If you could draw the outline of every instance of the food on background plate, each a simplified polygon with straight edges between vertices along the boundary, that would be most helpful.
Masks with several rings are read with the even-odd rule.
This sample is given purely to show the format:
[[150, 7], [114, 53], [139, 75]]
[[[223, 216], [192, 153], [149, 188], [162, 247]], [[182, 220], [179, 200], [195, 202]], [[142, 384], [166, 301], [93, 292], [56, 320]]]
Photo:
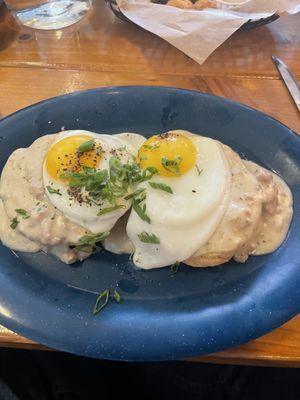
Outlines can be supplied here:
[[136, 266], [144, 269], [157, 268], [181, 262], [194, 267], [217, 266], [233, 258], [240, 262], [246, 261], [249, 255], [270, 253], [280, 246], [287, 233], [292, 215], [292, 197], [289, 188], [279, 176], [250, 161], [243, 160], [232, 149], [216, 140], [179, 130], [153, 136], [146, 140], [143, 136], [132, 133], [105, 135], [80, 130], [63, 132], [38, 138], [28, 149], [18, 149], [12, 154], [3, 170], [0, 185], [0, 237], [4, 245], [16, 250], [32, 252], [42, 250], [55, 255], [68, 264], [82, 259], [101, 249], [101, 244], [109, 251], [116, 253], [133, 253], [133, 261]]
[[153, 3], [164, 4], [166, 5], [184, 9], [206, 10], [207, 9], [231, 9], [237, 11], [239, 7], [249, 2], [251, 0], [239, 0], [241, 1], [233, 0], [176, 0], [151, 0]]
[[215, 1], [207, 1], [199, 0], [195, 1], [189, 0], [167, 0], [166, 5], [184, 9], [192, 9], [203, 10], [205, 9], [216, 8], [217, 6]]

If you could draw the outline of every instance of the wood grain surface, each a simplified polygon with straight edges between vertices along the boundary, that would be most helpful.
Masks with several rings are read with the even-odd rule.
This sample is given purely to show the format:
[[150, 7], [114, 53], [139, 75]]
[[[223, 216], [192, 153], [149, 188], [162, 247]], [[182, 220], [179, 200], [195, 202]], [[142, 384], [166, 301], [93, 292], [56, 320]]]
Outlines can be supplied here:
[[[271, 59], [271, 55], [276, 55], [284, 60], [300, 79], [300, 14], [281, 18], [272, 24], [249, 31], [236, 33], [214, 52], [205, 63], [201, 66], [170, 45], [154, 35], [132, 24], [119, 21], [106, 7], [103, 0], [97, 0], [87, 18], [75, 25], [64, 30], [41, 32], [19, 27], [4, 7], [0, 5], [0, 116], [3, 117], [19, 109], [46, 98], [88, 88], [116, 85], [160, 85], [191, 89], [214, 94], [241, 102], [264, 112], [292, 128], [295, 132], [300, 133], [300, 119], [299, 114], [276, 70]], [[192, 361], [256, 365], [287, 366], [300, 367], [300, 316], [269, 334], [239, 347], [204, 357], [196, 357]], [[47, 349], [42, 346], [0, 327], [0, 346], [34, 349]]]
[[57, 95], [85, 89], [105, 86], [128, 85], [135, 85], [170, 86], [197, 90], [236, 100], [262, 111], [277, 119], [300, 134], [300, 128], [299, 113], [284, 84], [281, 80], [274, 79], [268, 80], [259, 80], [255, 78], [227, 77], [202, 77], [186, 75], [180, 76], [152, 74], [132, 73], [123, 73], [111, 72], [101, 73], [94, 71], [42, 69], [36, 69], [0, 67], [1, 71], [0, 112], [3, 116], [34, 103]]
[[8, 15], [4, 14], [2, 31], [6, 32], [7, 37], [7, 45], [0, 55], [0, 66], [13, 66], [42, 67], [46, 68], [125, 72], [139, 72], [145, 75], [151, 73], [179, 75], [208, 76], [236, 76], [264, 78], [279, 77], [270, 57], [274, 54], [280, 57], [291, 66], [296, 74], [300, 77], [300, 14], [281, 18], [269, 25], [248, 31], [238, 32], [230, 38], [201, 66], [178, 50], [154, 35], [131, 23], [118, 20], [105, 5], [103, 0], [97, 0], [88, 18], [83, 20], [79, 23], [63, 30], [53, 31], [36, 31], [18, 27]]

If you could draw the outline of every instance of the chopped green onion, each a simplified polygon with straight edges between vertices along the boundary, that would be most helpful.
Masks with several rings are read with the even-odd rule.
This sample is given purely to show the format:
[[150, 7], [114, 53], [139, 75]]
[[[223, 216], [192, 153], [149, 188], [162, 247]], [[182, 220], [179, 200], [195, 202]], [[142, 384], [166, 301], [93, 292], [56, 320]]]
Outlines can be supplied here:
[[125, 200], [128, 200], [133, 198], [139, 195], [146, 190], [144, 189], [146, 188], [140, 188], [142, 189], [138, 189], [125, 197]]
[[159, 189], [172, 194], [173, 192], [170, 186], [167, 185], [162, 183], [153, 182], [149, 182], [149, 184], [152, 188], [157, 189]]
[[111, 233], [109, 232], [103, 232], [103, 233], [92, 235], [85, 235], [80, 238], [77, 244], [74, 245], [74, 247], [77, 251], [81, 251], [90, 253], [91, 252], [95, 253], [100, 251], [102, 247], [98, 244], [102, 241]]
[[117, 290], [114, 290], [113, 298], [114, 298], [117, 303], [120, 303], [121, 299], [121, 297], [119, 293], [118, 294]]
[[121, 208], [125, 208], [125, 206], [123, 205], [115, 205], [110, 207], [104, 208], [98, 212], [97, 216], [100, 216], [116, 210]]
[[201, 174], [203, 170], [203, 169], [200, 170], [198, 165], [196, 164], [195, 166], [197, 170], [199, 176], [200, 174], [201, 176]]
[[93, 309], [93, 314], [95, 315], [99, 313], [108, 303], [109, 301], [109, 297], [110, 293], [109, 289], [106, 289], [98, 295]]
[[59, 178], [68, 180], [68, 184], [71, 189], [76, 188], [82, 188], [88, 192], [89, 198], [99, 202], [107, 201], [113, 207], [116, 203], [118, 198], [126, 197], [126, 199], [131, 198], [131, 194], [127, 195], [128, 192], [131, 185], [146, 181], [152, 178], [159, 171], [154, 167], [149, 167], [144, 170], [142, 170], [136, 162], [124, 164], [116, 157], [111, 157], [109, 160], [109, 169], [99, 170], [84, 166], [78, 172], [67, 171], [61, 174]]
[[173, 159], [175, 160], [171, 160], [166, 157], [163, 157], [161, 161], [162, 166], [168, 171], [175, 174], [179, 174], [179, 167], [182, 161], [182, 157], [178, 156]]
[[63, 195], [61, 194], [59, 189], [55, 189], [50, 186], [46, 186], [47, 189], [50, 194], [52, 194]]
[[83, 153], [89, 151], [93, 148], [95, 141], [95, 139], [92, 139], [84, 142], [78, 147], [77, 152], [79, 153]]
[[139, 234], [138, 235], [138, 236], [141, 242], [148, 243], [159, 244], [160, 242], [159, 238], [154, 234], [148, 234], [147, 232], [143, 232]]
[[137, 213], [140, 218], [150, 224], [151, 222], [150, 218], [149, 217], [145, 212], [145, 207], [142, 208], [140, 205], [141, 200], [139, 200], [133, 199], [132, 206], [133, 210]]
[[153, 167], [147, 167], [140, 175], [140, 176], [136, 182], [143, 182], [150, 179], [155, 175], [159, 172], [158, 171], [157, 168]]
[[146, 145], [141, 146], [148, 150], [155, 150], [159, 148], [160, 146], [156, 144], [157, 145], [148, 145], [144, 144]]
[[23, 219], [27, 219], [31, 216], [30, 215], [26, 210], [22, 209], [15, 209], [16, 213], [17, 213], [22, 216]]
[[14, 230], [17, 226], [19, 223], [19, 222], [16, 217], [14, 217], [10, 225], [10, 228]]
[[177, 261], [172, 265], [171, 266], [171, 270], [172, 274], [176, 274], [178, 271], [180, 264], [180, 263], [181, 262]]

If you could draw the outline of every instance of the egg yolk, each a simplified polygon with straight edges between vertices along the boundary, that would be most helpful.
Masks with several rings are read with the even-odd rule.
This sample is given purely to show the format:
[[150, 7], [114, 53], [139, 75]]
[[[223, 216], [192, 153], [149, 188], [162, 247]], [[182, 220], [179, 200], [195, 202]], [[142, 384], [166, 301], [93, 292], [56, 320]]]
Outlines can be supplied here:
[[158, 170], [158, 174], [162, 176], [171, 177], [181, 176], [190, 170], [196, 163], [196, 159], [197, 151], [191, 139], [184, 135], [171, 132], [167, 132], [167, 133], [149, 138], [141, 147], [138, 154], [138, 161], [142, 169], [146, 169], [148, 167], [154, 167]]
[[80, 170], [84, 166], [93, 168], [97, 166], [101, 158], [101, 152], [97, 146], [93, 146], [91, 150], [80, 153], [79, 154], [78, 149], [83, 143], [93, 139], [91, 136], [83, 135], [75, 135], [64, 138], [53, 145], [47, 154], [45, 164], [48, 174], [54, 179], [59, 180], [61, 174], [67, 171], [75, 172]]

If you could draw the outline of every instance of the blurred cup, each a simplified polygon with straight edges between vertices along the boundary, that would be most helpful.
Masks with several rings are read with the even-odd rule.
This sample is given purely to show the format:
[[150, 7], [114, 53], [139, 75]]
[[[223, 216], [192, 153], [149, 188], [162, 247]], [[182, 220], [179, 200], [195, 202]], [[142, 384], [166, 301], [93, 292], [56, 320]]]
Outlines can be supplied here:
[[[8, 47], [15, 40], [18, 35], [20, 30], [20, 26], [19, 25], [8, 11], [6, 6], [5, 3], [0, 0], [0, 39], [1, 37], [0, 44], [0, 51], [2, 51]], [[1, 119], [1, 114], [0, 117]]]
[[31, 28], [47, 30], [51, 29], [60, 29], [71, 25], [82, 19], [87, 13], [91, 7], [91, 0], [5, 0], [7, 7], [12, 13], [15, 18], [22, 24]]

